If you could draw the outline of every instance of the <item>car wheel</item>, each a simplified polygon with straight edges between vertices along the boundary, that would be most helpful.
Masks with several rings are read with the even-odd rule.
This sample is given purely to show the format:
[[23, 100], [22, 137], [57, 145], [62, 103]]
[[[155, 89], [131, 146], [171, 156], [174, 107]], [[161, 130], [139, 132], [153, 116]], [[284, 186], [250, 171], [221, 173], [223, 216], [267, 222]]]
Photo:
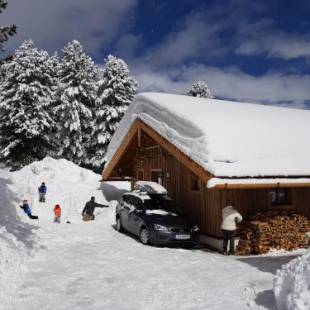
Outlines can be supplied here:
[[122, 220], [118, 217], [117, 216], [116, 223], [116, 229], [118, 232], [122, 232], [123, 231], [123, 227], [121, 221]]
[[142, 244], [147, 245], [150, 243], [149, 240], [149, 233], [147, 229], [146, 228], [142, 228], [140, 232], [140, 240]]

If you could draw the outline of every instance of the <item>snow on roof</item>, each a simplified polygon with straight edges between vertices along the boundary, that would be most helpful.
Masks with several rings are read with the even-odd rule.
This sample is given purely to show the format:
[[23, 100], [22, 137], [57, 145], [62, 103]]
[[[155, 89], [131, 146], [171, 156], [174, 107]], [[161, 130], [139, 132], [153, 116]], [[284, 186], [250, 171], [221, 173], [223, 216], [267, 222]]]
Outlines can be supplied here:
[[310, 178], [250, 178], [234, 179], [216, 178], [216, 177], [208, 180], [207, 184], [207, 188], [212, 188], [220, 185], [224, 185], [228, 187], [231, 185], [250, 185], [255, 184], [255, 185], [259, 184], [270, 185], [293, 184], [295, 185], [310, 184]]
[[134, 187], [139, 190], [144, 191], [150, 194], [158, 194], [167, 195], [167, 190], [161, 185], [155, 182], [147, 181], [137, 181]]
[[138, 198], [142, 200], [142, 201], [146, 200], [150, 200], [151, 199], [146, 192], [134, 191], [130, 192], [127, 192], [122, 195], [125, 196], [133, 196]]
[[165, 138], [193, 160], [215, 176], [224, 177], [298, 176], [310, 175], [310, 111], [254, 104], [241, 103], [221, 100], [196, 98], [188, 96], [157, 93], [143, 93], [136, 96], [134, 102], [130, 105], [115, 134], [108, 149], [107, 158], [107, 164], [112, 158], [134, 121], [139, 118]]

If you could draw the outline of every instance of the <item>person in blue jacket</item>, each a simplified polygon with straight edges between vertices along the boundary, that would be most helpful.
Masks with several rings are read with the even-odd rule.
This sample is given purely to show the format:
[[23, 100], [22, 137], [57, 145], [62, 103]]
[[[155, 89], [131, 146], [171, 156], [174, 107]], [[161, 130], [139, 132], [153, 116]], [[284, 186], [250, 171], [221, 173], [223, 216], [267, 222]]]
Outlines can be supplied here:
[[43, 181], [41, 185], [38, 189], [39, 195], [39, 202], [45, 202], [46, 200], [45, 195], [46, 197], [47, 188], [44, 182]]
[[23, 200], [23, 202], [22, 206], [19, 207], [22, 208], [25, 213], [30, 219], [38, 219], [38, 216], [32, 215], [32, 212], [27, 200], [25, 200], [27, 199]]

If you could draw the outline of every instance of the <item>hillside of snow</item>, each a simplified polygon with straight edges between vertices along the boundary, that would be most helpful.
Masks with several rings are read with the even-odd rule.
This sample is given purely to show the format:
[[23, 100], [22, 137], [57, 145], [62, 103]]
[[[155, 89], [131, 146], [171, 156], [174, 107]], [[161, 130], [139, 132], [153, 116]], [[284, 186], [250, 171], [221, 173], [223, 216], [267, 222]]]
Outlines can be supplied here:
[[[12, 301], [9, 297], [13, 291], [17, 289], [20, 284], [20, 275], [26, 272], [25, 261], [42, 249], [41, 240], [42, 236], [40, 230], [50, 227], [54, 230], [53, 215], [53, 208], [56, 204], [60, 204], [62, 208], [62, 221], [81, 222], [81, 212], [86, 202], [92, 196], [96, 197], [97, 202], [107, 205], [106, 195], [110, 200], [120, 198], [112, 195], [116, 192], [114, 187], [108, 183], [104, 185], [105, 195], [103, 193], [103, 188], [100, 182], [101, 176], [90, 171], [79, 167], [64, 159], [57, 160], [48, 157], [43, 160], [29, 165], [18, 171], [10, 172], [0, 168], [0, 284], [0, 309], [6, 309]], [[39, 221], [29, 219], [19, 207], [24, 199], [28, 199], [33, 214], [39, 216]], [[42, 182], [46, 183], [48, 189], [47, 196], [47, 203], [38, 203], [38, 188]], [[128, 183], [119, 183], [120, 188], [128, 189]], [[97, 215], [105, 211], [98, 210]]]
[[[276, 270], [294, 258], [297, 254], [257, 257], [229, 257], [203, 249], [190, 250], [175, 248], [144, 246], [129, 234], [118, 233], [115, 229], [115, 202], [129, 187], [129, 182], [99, 182], [101, 176], [64, 160], [46, 158], [15, 172], [0, 171], [0, 310], [113, 310], [151, 310], [166, 309], [177, 310], [202, 309], [221, 310], [225, 309], [236, 310], [276, 310], [273, 292], [273, 281]], [[94, 195], [99, 203], [110, 204], [109, 208], [95, 210], [96, 220], [91, 222], [82, 222], [81, 213], [86, 201]], [[18, 206], [25, 197], [32, 205], [34, 214], [39, 216], [39, 220], [29, 220]], [[38, 203], [37, 187], [44, 181], [48, 189], [46, 203]], [[53, 208], [56, 203], [60, 204], [63, 210], [62, 223], [53, 223]]]

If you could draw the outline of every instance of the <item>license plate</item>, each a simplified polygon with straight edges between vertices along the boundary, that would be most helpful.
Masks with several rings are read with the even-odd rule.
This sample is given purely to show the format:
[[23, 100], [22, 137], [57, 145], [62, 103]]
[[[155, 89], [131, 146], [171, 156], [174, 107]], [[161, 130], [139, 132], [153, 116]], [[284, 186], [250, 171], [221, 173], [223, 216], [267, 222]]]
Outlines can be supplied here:
[[190, 239], [190, 235], [186, 234], [178, 234], [180, 235], [176, 235], [176, 239], [181, 240], [183, 240]]

